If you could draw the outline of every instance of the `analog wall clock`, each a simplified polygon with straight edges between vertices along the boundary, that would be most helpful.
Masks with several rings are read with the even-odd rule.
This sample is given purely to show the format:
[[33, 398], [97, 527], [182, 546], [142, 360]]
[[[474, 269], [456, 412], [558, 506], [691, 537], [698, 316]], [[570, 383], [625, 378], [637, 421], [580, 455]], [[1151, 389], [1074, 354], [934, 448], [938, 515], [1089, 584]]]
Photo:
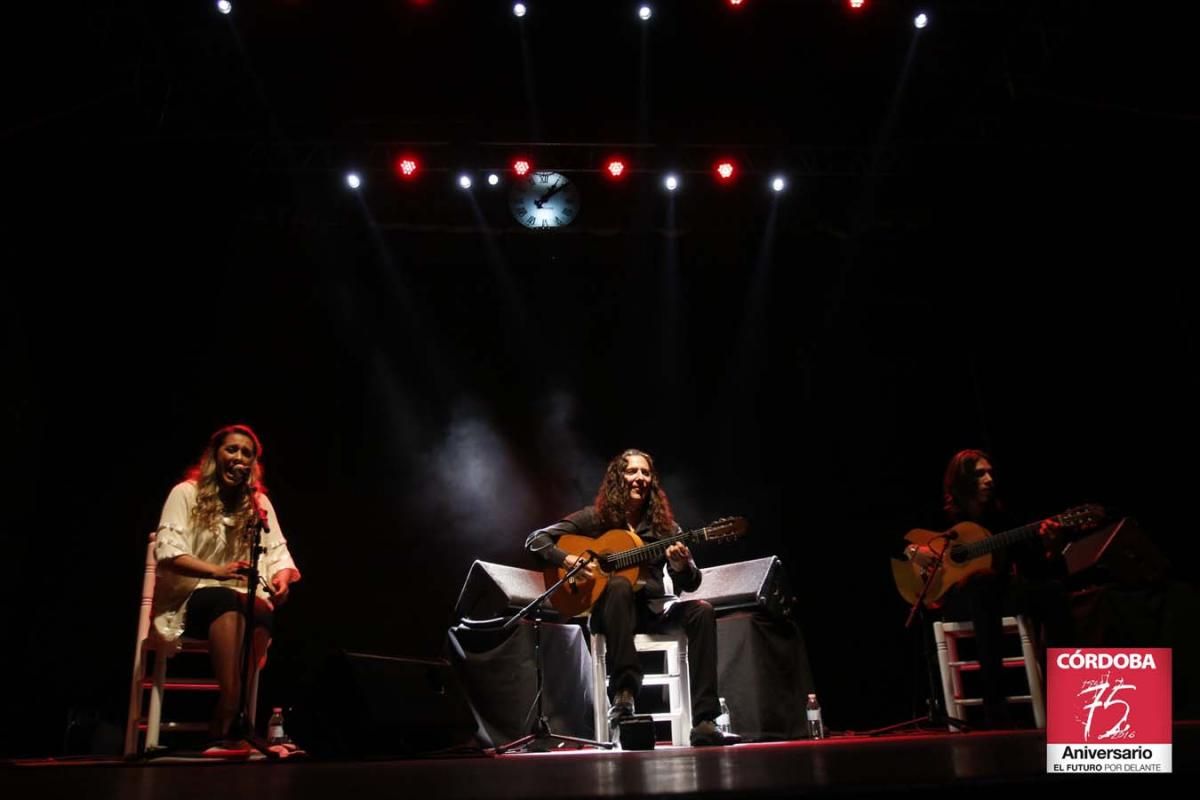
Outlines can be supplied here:
[[562, 174], [550, 171], [538, 171], [530, 173], [514, 182], [510, 192], [510, 207], [515, 218], [524, 226], [535, 229], [552, 229], [570, 224], [578, 215], [580, 204], [580, 194], [575, 184]]

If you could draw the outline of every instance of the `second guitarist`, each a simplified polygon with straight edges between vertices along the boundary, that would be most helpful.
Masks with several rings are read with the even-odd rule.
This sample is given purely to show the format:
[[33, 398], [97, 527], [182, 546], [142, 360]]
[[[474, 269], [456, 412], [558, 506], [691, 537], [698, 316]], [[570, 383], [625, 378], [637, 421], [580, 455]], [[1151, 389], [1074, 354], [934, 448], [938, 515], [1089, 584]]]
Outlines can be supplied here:
[[[1045, 627], [1044, 640], [1037, 645], [1067, 645], [1071, 628], [1064, 591], [1054, 575], [1059, 565], [1046, 557], [1061, 528], [1052, 518], [1042, 522], [1036, 538], [993, 552], [991, 570], [975, 573], [946, 593], [941, 604], [944, 620], [971, 620], [975, 629], [985, 727], [1000, 728], [1012, 726], [1003, 679], [1002, 616], [1022, 613], [1033, 618], [1035, 625]], [[996, 490], [996, 478], [989, 454], [972, 448], [953, 455], [943, 476], [943, 506], [949, 524], [973, 522], [995, 533], [1015, 526]], [[903, 555], [918, 565], [926, 566], [934, 562], [936, 549], [952, 546], [953, 542], [935, 541], [928, 545], [908, 544]]]
[[[590, 625], [593, 631], [606, 635], [607, 659], [613, 700], [609, 719], [615, 726], [635, 713], [635, 699], [644, 678], [633, 643], [634, 633], [660, 631], [669, 627], [682, 626], [688, 639], [693, 728], [689, 740], [694, 747], [735, 743], [738, 738], [720, 731], [714, 721], [720, 712], [717, 684], [717, 631], [713, 607], [704, 600], [680, 601], [666, 590], [663, 575], [664, 564], [677, 591], [694, 591], [700, 586], [701, 574], [688, 548], [679, 541], [666, 549], [665, 556], [641, 569], [637, 587], [621, 576], [612, 577], [592, 610]], [[526, 540], [526, 549], [556, 566], [571, 567], [580, 556], [569, 554], [556, 545], [559, 537], [567, 534], [595, 538], [613, 530], [629, 530], [648, 543], [680, 533], [650, 455], [630, 448], [610, 461], [593, 505], [581, 509], [552, 525], [534, 532]], [[581, 578], [586, 581], [598, 567], [589, 564]], [[570, 591], [575, 588], [566, 584], [560, 591]]]

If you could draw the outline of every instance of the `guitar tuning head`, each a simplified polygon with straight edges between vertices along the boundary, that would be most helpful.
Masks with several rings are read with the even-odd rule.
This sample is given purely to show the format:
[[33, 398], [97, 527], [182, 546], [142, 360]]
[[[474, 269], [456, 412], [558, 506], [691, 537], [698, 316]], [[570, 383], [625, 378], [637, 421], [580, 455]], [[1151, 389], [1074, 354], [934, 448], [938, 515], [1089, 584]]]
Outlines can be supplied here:
[[1107, 515], [1106, 510], [1101, 506], [1093, 504], [1088, 504], [1071, 509], [1059, 518], [1059, 523], [1067, 527], [1086, 528], [1098, 525], [1104, 521]]

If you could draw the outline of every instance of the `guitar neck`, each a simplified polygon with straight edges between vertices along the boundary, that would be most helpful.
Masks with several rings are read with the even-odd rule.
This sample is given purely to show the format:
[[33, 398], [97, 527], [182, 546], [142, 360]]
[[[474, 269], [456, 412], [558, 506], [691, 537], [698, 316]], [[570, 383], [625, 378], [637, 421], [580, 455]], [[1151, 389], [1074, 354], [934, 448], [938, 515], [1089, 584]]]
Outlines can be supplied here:
[[694, 540], [706, 533], [707, 527], [694, 531], [686, 532], [621, 552], [609, 554], [603, 557], [606, 566], [611, 570], [621, 570], [651, 563], [664, 555], [667, 548], [676, 543]]
[[970, 560], [1005, 548], [1020, 541], [1031, 538], [1036, 535], [1039, 528], [1042, 523], [1038, 521], [988, 537], [979, 541], [964, 545], [954, 548], [955, 558], [961, 561]]

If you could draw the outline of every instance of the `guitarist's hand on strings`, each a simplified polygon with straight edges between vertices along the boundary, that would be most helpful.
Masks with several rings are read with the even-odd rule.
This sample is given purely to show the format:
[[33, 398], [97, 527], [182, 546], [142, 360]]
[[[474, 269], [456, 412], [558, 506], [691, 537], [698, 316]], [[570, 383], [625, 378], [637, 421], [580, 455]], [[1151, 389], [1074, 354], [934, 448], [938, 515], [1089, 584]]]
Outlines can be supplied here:
[[[586, 580], [592, 580], [595, 576], [596, 564], [594, 560], [585, 566], [577, 573], [573, 576], [573, 580], [579, 581]], [[584, 556], [573, 555], [567, 555], [563, 563], [563, 568], [568, 571], [574, 567]]]
[[691, 558], [690, 550], [681, 542], [676, 542], [668, 547], [665, 552], [671, 570], [675, 572], [680, 573], [688, 571]]

